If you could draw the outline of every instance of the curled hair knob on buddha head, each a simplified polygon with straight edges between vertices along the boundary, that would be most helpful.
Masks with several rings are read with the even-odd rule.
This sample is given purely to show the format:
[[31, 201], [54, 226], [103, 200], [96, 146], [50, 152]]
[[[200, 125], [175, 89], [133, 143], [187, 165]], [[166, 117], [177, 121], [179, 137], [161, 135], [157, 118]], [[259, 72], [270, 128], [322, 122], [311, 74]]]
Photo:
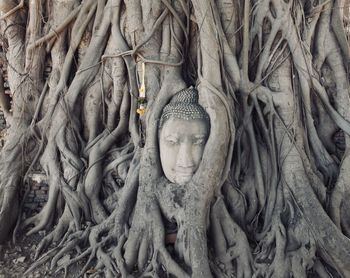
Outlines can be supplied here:
[[201, 105], [199, 105], [198, 100], [198, 90], [191, 86], [191, 87], [183, 89], [174, 95], [170, 102], [164, 107], [160, 121], [159, 125], [160, 129], [168, 119], [173, 118], [187, 120], [193, 120], [200, 119], [206, 121], [209, 125], [209, 116]]

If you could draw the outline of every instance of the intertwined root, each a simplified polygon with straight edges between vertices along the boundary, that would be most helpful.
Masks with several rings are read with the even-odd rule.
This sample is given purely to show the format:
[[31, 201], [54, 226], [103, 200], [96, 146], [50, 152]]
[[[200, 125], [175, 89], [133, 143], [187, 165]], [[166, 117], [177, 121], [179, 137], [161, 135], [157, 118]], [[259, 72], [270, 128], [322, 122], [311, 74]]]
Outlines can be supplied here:
[[245, 233], [234, 221], [229, 214], [225, 205], [223, 199], [218, 199], [213, 206], [211, 212], [211, 228], [215, 253], [214, 252], [215, 262], [221, 271], [217, 274], [222, 273], [230, 277], [234, 275], [237, 277], [252, 277], [253, 269], [253, 260], [252, 255], [249, 250], [250, 249], [248, 241]]
[[10, 141], [6, 142], [6, 143], [2, 150], [0, 168], [0, 224], [0, 243], [3, 243], [9, 239], [11, 232], [19, 223], [18, 219], [21, 217], [21, 209], [23, 205], [20, 201], [20, 192], [21, 194], [20, 186], [22, 182], [27, 183], [27, 168], [23, 165], [28, 163], [27, 159], [34, 158], [33, 154], [36, 149], [28, 143], [33, 143], [18, 129], [19, 134], [11, 134]]
[[[39, 160], [49, 180], [49, 199], [42, 211], [22, 224], [28, 235], [45, 229], [50, 230], [38, 246], [35, 256], [37, 260], [27, 273], [48, 261], [52, 270], [67, 270], [71, 264], [84, 260], [81, 277], [87, 272], [108, 277], [156, 277], [165, 273], [178, 277], [288, 277], [306, 277], [311, 270], [321, 277], [327, 277], [328, 264], [345, 277], [350, 276], [347, 264], [350, 260], [348, 236], [350, 232], [348, 212], [349, 149], [350, 121], [347, 66], [349, 55], [339, 11], [339, 1], [282, 1], [272, 0], [250, 1], [213, 1], [67, 0], [53, 2], [4, 0], [0, 5], [1, 12], [2, 48], [6, 55], [7, 74], [13, 103], [6, 115], [11, 122], [10, 135], [1, 155], [0, 174], [0, 243], [8, 238], [22, 207], [18, 199], [20, 186]], [[158, 150], [158, 122], [164, 106], [177, 91], [197, 82], [201, 101], [211, 118], [211, 132], [200, 167], [189, 184], [182, 188], [163, 180]], [[340, 129], [345, 133], [345, 153], [333, 153], [333, 132]], [[166, 222], [177, 223], [175, 246], [166, 246]], [[145, 100], [138, 98], [140, 81], [146, 88], [147, 107], [145, 116], [136, 113]], [[182, 206], [172, 199], [177, 189], [182, 190]], [[52, 70], [48, 78], [44, 72], [45, 58], [50, 60]]]

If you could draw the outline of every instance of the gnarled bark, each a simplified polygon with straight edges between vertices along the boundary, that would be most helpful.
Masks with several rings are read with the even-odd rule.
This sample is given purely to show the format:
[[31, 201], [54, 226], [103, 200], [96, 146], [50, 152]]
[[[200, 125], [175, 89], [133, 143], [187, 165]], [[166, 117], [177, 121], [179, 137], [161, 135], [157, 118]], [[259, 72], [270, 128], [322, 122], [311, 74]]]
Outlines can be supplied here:
[[[162, 277], [166, 275], [182, 277], [348, 277], [350, 256], [348, 197], [350, 115], [348, 73], [349, 48], [343, 24], [341, 8], [345, 1], [249, 0], [230, 1], [166, 0], [149, 1], [139, 0], [60, 0], [49, 3], [40, 0], [30, 1], [2, 0], [0, 4], [3, 59], [2, 64], [11, 94], [9, 99], [0, 79], [0, 103], [9, 125], [5, 145], [1, 151], [0, 178], [0, 242], [4, 243], [12, 233], [16, 239], [21, 229], [29, 235], [45, 229], [49, 231], [38, 246], [35, 262], [28, 272], [50, 260], [51, 269], [66, 269], [72, 264], [85, 260], [81, 276], [89, 269], [107, 277]], [[199, 101], [210, 117], [210, 133], [199, 167], [186, 186], [172, 183], [164, 176], [159, 155], [159, 123], [164, 107], [179, 90], [195, 85], [199, 92]], [[48, 202], [40, 213], [22, 221], [21, 212], [27, 193], [22, 196], [22, 185], [28, 189], [27, 178], [33, 170], [39, 168], [46, 173], [49, 183]], [[68, 253], [70, 260], [62, 263], [61, 258]]]

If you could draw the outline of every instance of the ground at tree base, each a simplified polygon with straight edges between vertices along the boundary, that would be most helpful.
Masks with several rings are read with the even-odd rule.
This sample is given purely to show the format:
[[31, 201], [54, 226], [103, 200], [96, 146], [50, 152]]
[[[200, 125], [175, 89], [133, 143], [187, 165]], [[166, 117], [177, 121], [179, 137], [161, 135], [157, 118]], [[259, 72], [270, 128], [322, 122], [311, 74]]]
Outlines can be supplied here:
[[[16, 245], [10, 242], [7, 244], [2, 246], [0, 250], [0, 278], [12, 278], [23, 277], [24, 272], [31, 266], [34, 261], [35, 250], [38, 244], [42, 238], [43, 234], [41, 233], [19, 239]], [[31, 278], [54, 277], [64, 277], [63, 271], [56, 273], [51, 273], [49, 270], [49, 263], [43, 265], [34, 271], [26, 277]], [[73, 266], [69, 269], [69, 273], [68, 277], [77, 277], [79, 270], [79, 264]]]
[[[28, 238], [19, 241], [17, 247], [10, 243], [1, 247], [0, 255], [1, 259], [0, 262], [0, 278], [17, 277], [22, 277], [25, 271], [31, 264], [33, 260], [31, 254], [34, 254], [34, 252], [36, 245], [33, 241], [38, 241], [38, 235]], [[45, 277], [46, 273], [44, 265], [42, 270], [38, 270], [34, 273], [33, 273], [32, 277]]]
[[[44, 231], [30, 236], [25, 236], [24, 234], [20, 235], [18, 240], [15, 246], [11, 241], [4, 245], [0, 245], [0, 278], [45, 278], [43, 277], [58, 278], [64, 277], [73, 278], [78, 277], [80, 272], [87, 261], [83, 260], [75, 264], [70, 266], [66, 275], [63, 270], [56, 272], [54, 270], [50, 270], [50, 262], [45, 263], [26, 276], [22, 275], [29, 269], [35, 261], [34, 256], [36, 249], [38, 245], [45, 235]], [[96, 271], [92, 268], [85, 273], [84, 278], [87, 278]], [[164, 277], [160, 276], [160, 278], [170, 277], [165, 275]], [[65, 256], [62, 260], [67, 259]], [[104, 277], [104, 275], [96, 277]], [[310, 278], [316, 278], [315, 276]]]

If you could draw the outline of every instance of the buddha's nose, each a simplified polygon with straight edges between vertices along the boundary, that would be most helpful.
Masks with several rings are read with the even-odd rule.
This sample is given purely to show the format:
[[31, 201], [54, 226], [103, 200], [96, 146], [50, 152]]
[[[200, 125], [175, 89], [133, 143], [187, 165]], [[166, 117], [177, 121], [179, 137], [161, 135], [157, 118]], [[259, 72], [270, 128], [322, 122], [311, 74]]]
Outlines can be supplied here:
[[181, 143], [177, 157], [177, 161], [176, 165], [177, 167], [186, 168], [193, 168], [194, 166], [194, 161], [192, 151], [192, 145], [190, 142], [186, 141]]

